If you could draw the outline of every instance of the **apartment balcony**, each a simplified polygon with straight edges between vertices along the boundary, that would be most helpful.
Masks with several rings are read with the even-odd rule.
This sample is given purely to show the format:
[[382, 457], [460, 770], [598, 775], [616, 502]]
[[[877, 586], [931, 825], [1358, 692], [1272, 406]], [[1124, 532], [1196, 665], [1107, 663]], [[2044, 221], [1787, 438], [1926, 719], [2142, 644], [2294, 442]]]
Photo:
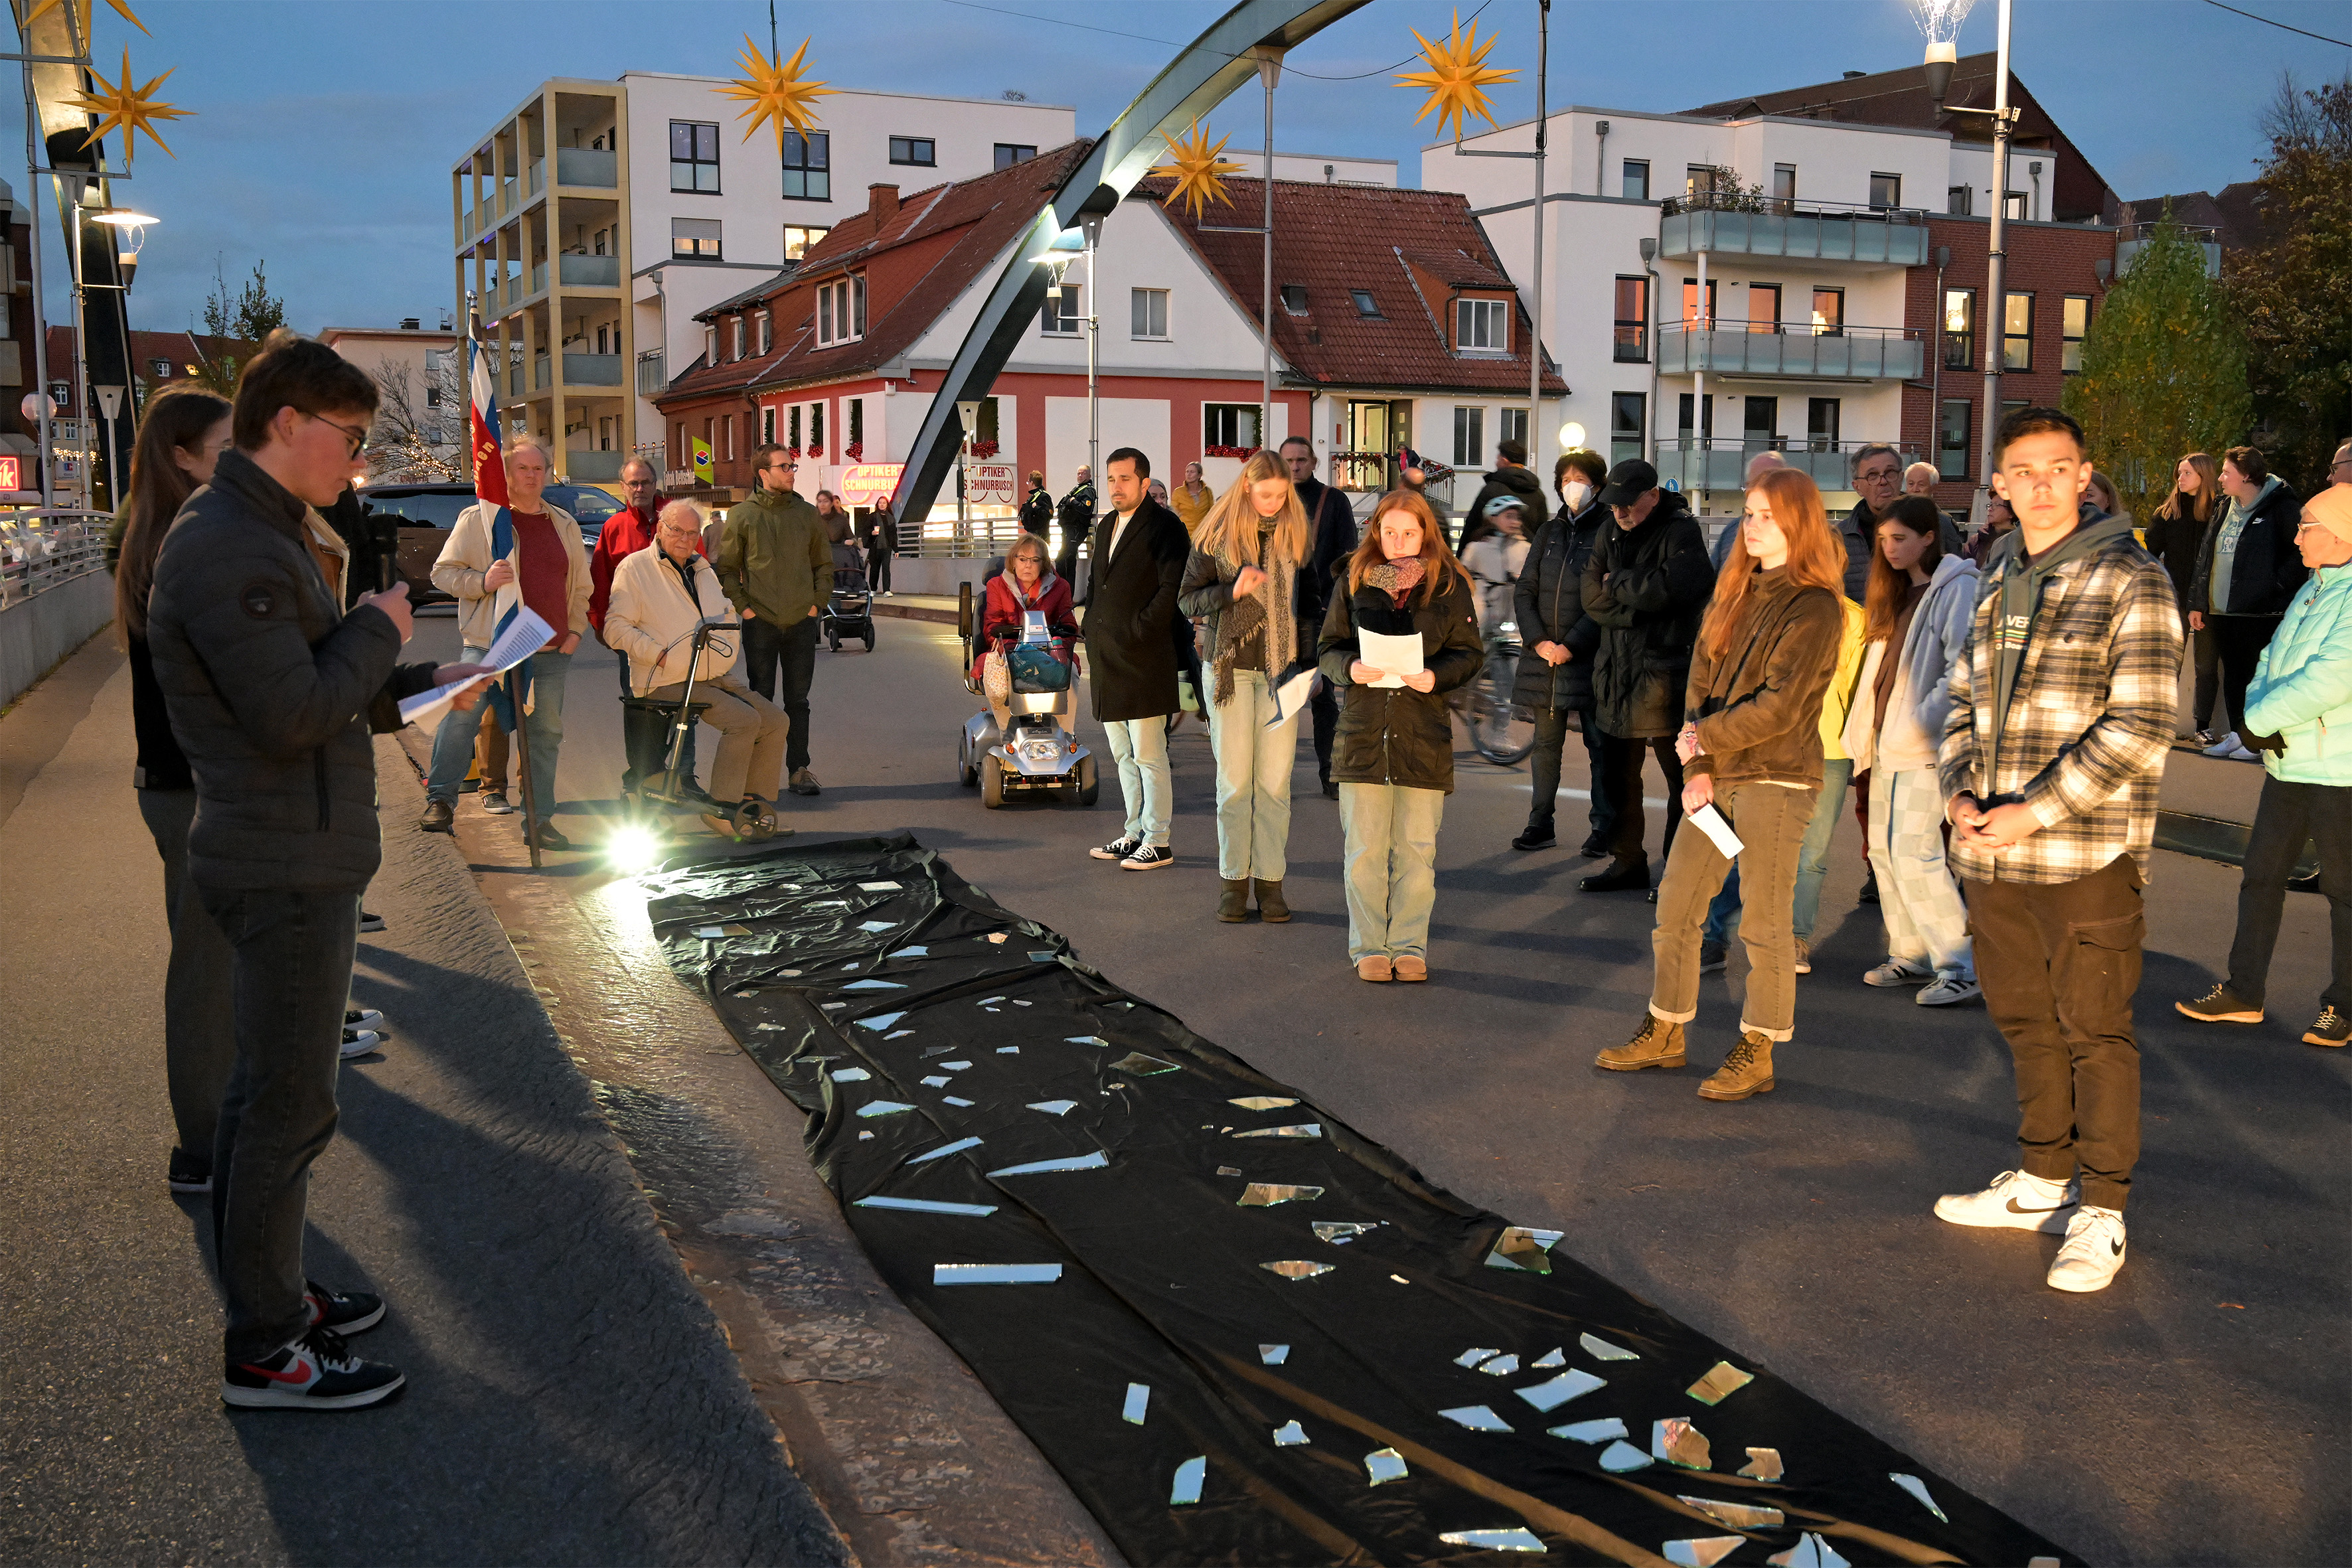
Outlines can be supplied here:
[[611, 483], [619, 480], [621, 468], [631, 454], [623, 451], [570, 448], [562, 453], [567, 477], [572, 483]]
[[1670, 323], [1659, 331], [1659, 373], [1667, 375], [1706, 374], [1805, 381], [1906, 380], [1918, 377], [1923, 372], [1925, 345], [1918, 329], [1846, 328], [1836, 333], [1818, 333], [1809, 329], [1784, 330], [1780, 323], [1719, 321], [1710, 330]]
[[565, 353], [562, 356], [562, 374], [566, 387], [621, 387], [624, 384], [624, 363], [622, 355]]
[[619, 257], [565, 254], [560, 258], [560, 282], [566, 287], [583, 287], [619, 288], [621, 281]]
[[617, 153], [613, 151], [572, 148], [557, 150], [557, 182], [560, 186], [604, 189], [617, 189]]
[[659, 395], [667, 386], [664, 351], [656, 350], [642, 353], [638, 356], [635, 370], [635, 390], [638, 395], [649, 397]]
[[1857, 266], [1903, 268], [1926, 265], [1929, 249], [1926, 215], [1912, 209], [1863, 207], [1725, 194], [1673, 199], [1663, 203], [1658, 249], [1663, 259], [1685, 260], [1702, 252]]
[[1896, 443], [1864, 442], [1811, 442], [1801, 437], [1738, 440], [1685, 437], [1657, 441], [1654, 464], [1664, 486], [1687, 493], [1704, 490], [1736, 492], [1743, 489], [1747, 464], [1763, 451], [1777, 450], [1787, 466], [1806, 473], [1824, 492], [1852, 489], [1851, 468], [1853, 454], [1866, 446], [1895, 445], [1906, 465], [1923, 456], [1916, 447]]
[[[2120, 229], [2115, 262], [2115, 276], [2119, 279], [2127, 274], [2153, 235], [2157, 225], [2140, 224]], [[2221, 271], [2221, 251], [2217, 230], [2208, 227], [2191, 227], [2184, 226], [2181, 230], [2185, 237], [2200, 247], [2204, 257], [2206, 277], [2218, 279]]]

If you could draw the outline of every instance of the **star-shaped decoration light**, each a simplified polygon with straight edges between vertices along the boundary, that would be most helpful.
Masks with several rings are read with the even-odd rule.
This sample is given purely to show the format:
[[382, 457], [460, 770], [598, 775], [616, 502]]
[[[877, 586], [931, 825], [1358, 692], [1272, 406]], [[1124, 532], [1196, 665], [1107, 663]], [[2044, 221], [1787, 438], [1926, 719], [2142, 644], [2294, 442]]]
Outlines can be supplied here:
[[1456, 12], [1451, 39], [1445, 44], [1433, 43], [1415, 31], [1428, 70], [1397, 75], [1398, 84], [1425, 88], [1429, 95], [1416, 119], [1416, 124], [1436, 111], [1438, 137], [1444, 139], [1449, 121], [1454, 126], [1454, 139], [1460, 140], [1470, 116], [1481, 117], [1491, 126], [1496, 124], [1485, 94], [1486, 88], [1516, 79], [1517, 69], [1487, 68], [1483, 62], [1496, 40], [1492, 37], [1481, 44], [1476, 37], [1475, 17], [1465, 38]]
[[1170, 163], [1153, 166], [1150, 174], [1171, 176], [1176, 182], [1171, 197], [1187, 205], [1192, 216], [1198, 221], [1206, 204], [1213, 202], [1223, 205], [1229, 201], [1223, 177], [1242, 171], [1243, 166], [1221, 157], [1228, 138], [1221, 138], [1212, 145], [1196, 119], [1184, 140], [1162, 134], [1170, 154]]
[[155, 121], [189, 117], [192, 111], [152, 100], [152, 94], [173, 72], [168, 70], [141, 86], [134, 87], [126, 46], [119, 83], [111, 83], [92, 68], [89, 73], [100, 91], [80, 93], [67, 100], [73, 106], [105, 118], [85, 136], [85, 147], [96, 145], [110, 128], [120, 125], [124, 132], [124, 163], [127, 167], [135, 153], [136, 137], [142, 132], [169, 155], [177, 156], [155, 130]]
[[738, 117], [748, 121], [743, 138], [747, 141], [763, 121], [772, 125], [781, 155], [782, 136], [787, 127], [804, 132], [816, 123], [814, 100], [836, 91], [822, 83], [799, 79], [810, 40], [805, 39], [789, 63], [780, 66], [758, 49], [748, 35], [740, 64], [748, 75], [730, 81], [719, 91], [744, 102]]
[[[87, 51], [91, 41], [91, 26], [94, 0], [73, 0], [79, 26], [79, 37], [83, 47]], [[150, 32], [124, 0], [106, 0], [111, 8], [144, 34]], [[25, 17], [23, 28], [28, 32], [33, 23], [63, 0], [37, 0]]]

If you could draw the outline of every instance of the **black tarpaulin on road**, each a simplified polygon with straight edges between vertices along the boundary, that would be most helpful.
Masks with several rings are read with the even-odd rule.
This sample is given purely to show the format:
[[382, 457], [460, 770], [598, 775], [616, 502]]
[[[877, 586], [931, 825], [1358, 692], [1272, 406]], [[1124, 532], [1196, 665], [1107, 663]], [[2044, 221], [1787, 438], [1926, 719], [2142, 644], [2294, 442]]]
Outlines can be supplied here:
[[[766, 1074], [810, 1116], [807, 1144], [867, 1252], [898, 1295], [958, 1352], [1137, 1563], [1442, 1563], [1538, 1550], [1564, 1562], [1830, 1564], [2074, 1561], [2021, 1525], [1773, 1376], [1584, 1268], [1551, 1233], [1522, 1230], [1430, 1184], [1408, 1163], [1084, 965], [1063, 936], [1005, 910], [905, 834], [775, 850], [651, 878], [653, 928], [676, 968], [705, 985], [719, 1016]], [[970, 1283], [973, 1266], [1045, 1279]]]

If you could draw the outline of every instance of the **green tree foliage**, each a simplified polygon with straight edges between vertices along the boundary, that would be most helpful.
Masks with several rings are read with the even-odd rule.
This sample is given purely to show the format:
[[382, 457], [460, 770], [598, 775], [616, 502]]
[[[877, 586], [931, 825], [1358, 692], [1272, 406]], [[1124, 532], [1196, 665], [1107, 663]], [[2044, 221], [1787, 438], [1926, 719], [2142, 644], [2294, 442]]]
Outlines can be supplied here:
[[2352, 431], [2352, 77], [2314, 90], [2298, 91], [2289, 79], [2262, 118], [2273, 149], [2258, 182], [2265, 236], [2263, 244], [2232, 254], [2225, 264], [2226, 290], [2244, 326], [2256, 425], [2255, 443], [2264, 448], [2272, 468], [2305, 494], [2322, 484], [2332, 447]]
[[2169, 210], [2110, 291], [2084, 340], [2081, 374], [2068, 379], [2063, 406], [2084, 426], [2093, 463], [2116, 484], [2120, 499], [2135, 517], [2147, 518], [2171, 489], [2176, 462], [2189, 452], [2220, 450], [2242, 439], [2251, 419], [2244, 342], [2240, 325], [2207, 273], [2204, 248], [2170, 220]]
[[266, 261], [256, 261], [251, 276], [233, 296], [216, 258], [215, 290], [204, 304], [205, 330], [212, 337], [230, 340], [239, 347], [206, 357], [199, 366], [199, 379], [220, 395], [232, 397], [244, 363], [266, 342], [270, 332], [287, 324], [284, 300], [271, 294], [265, 271]]

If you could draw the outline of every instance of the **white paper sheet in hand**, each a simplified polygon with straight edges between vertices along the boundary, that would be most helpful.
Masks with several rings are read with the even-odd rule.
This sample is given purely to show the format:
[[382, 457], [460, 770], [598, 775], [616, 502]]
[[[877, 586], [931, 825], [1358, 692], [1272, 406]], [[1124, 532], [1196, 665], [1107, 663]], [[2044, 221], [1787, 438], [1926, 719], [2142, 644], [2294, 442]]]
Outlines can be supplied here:
[[1405, 684], [1402, 678], [1423, 671], [1423, 637], [1418, 632], [1399, 637], [1361, 630], [1359, 635], [1360, 661], [1387, 673], [1370, 684], [1375, 688], [1397, 689]]
[[[520, 608], [480, 661], [498, 674], [509, 669], [547, 644], [555, 636], [544, 619], [526, 605]], [[450, 683], [401, 700], [399, 708], [403, 723], [421, 722], [438, 714], [457, 693], [481, 676], [464, 681]]]
[[1275, 713], [1266, 722], [1265, 728], [1275, 728], [1292, 720], [1307, 703], [1318, 671], [1311, 665], [1297, 671], [1276, 687], [1274, 695]]
[[1688, 823], [1704, 831], [1726, 858], [1736, 858], [1744, 847], [1732, 826], [1711, 802], [1687, 816]]

